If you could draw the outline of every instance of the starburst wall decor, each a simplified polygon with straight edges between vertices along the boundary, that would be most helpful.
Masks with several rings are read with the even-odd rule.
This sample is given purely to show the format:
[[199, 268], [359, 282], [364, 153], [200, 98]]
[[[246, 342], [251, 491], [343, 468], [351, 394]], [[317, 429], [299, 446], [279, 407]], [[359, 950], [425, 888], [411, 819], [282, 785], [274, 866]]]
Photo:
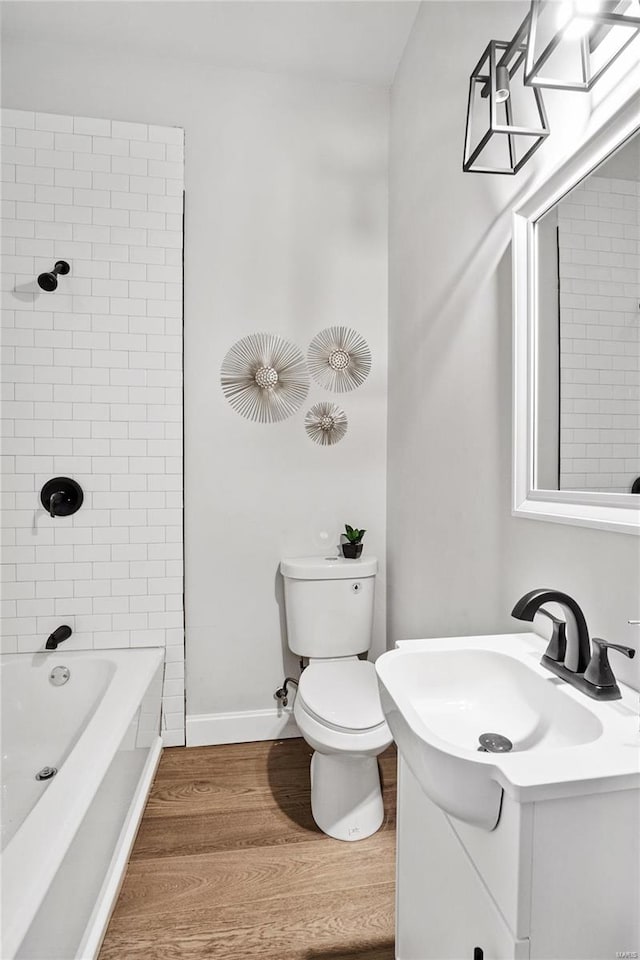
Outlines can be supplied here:
[[340, 393], [350, 391], [358, 387], [366, 380], [371, 368], [371, 352], [367, 343], [362, 336], [353, 330], [342, 326], [334, 326], [321, 331], [310, 343], [307, 360], [311, 376], [325, 389]]
[[305, 430], [310, 439], [316, 443], [323, 446], [336, 444], [344, 437], [347, 431], [348, 422], [345, 412], [335, 404], [328, 402], [318, 402], [307, 413], [305, 417]]
[[309, 381], [303, 355], [295, 345], [273, 334], [259, 333], [244, 337], [232, 346], [224, 359], [221, 369], [221, 387], [228, 401], [239, 414], [251, 420], [264, 423], [281, 421], [295, 413], [303, 404], [309, 389]]

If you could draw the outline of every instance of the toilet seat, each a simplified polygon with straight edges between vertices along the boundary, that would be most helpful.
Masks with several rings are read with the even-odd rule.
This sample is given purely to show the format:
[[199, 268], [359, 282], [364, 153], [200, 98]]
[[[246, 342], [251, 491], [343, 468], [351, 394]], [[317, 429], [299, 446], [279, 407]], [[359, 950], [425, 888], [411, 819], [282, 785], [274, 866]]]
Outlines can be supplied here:
[[392, 736], [381, 707], [374, 664], [356, 659], [313, 661], [302, 673], [294, 705], [294, 716], [300, 731], [309, 744], [321, 754], [351, 754], [355, 756], [375, 756], [392, 743]]
[[375, 667], [371, 662], [354, 659], [311, 663], [301, 674], [297, 697], [300, 707], [312, 718], [320, 724], [332, 730], [359, 735], [386, 727], [386, 722], [380, 703]]

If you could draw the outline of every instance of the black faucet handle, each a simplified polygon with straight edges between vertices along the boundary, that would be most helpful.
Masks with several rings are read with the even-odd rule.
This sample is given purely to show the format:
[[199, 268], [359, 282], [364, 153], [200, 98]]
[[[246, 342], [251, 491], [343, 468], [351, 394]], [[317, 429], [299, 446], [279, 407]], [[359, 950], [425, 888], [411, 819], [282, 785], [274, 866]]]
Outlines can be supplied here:
[[566, 655], [566, 621], [556, 617], [545, 609], [540, 608], [537, 613], [545, 616], [552, 622], [552, 634], [545, 652], [545, 657], [563, 663]]
[[52, 493], [49, 499], [49, 513], [52, 518], [56, 518], [58, 505], [64, 501], [65, 497], [64, 493], [61, 490], [56, 492]]
[[617, 686], [616, 680], [608, 660], [608, 654], [609, 648], [623, 654], [630, 659], [634, 657], [636, 652], [634, 648], [608, 642], [600, 638], [593, 637], [592, 641], [594, 649], [589, 663], [584, 675], [585, 680], [597, 686]]

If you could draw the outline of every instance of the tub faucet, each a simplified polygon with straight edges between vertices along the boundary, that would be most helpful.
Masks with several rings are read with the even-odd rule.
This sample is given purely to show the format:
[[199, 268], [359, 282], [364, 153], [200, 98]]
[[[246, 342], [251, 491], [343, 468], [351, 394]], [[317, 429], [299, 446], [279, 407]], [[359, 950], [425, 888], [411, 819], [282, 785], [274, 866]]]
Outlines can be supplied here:
[[46, 642], [45, 649], [49, 650], [53, 650], [57, 649], [58, 645], [68, 639], [72, 634], [72, 629], [67, 625], [61, 625], [51, 633]]
[[[621, 694], [608, 661], [608, 650], [616, 650], [631, 659], [635, 654], [635, 649], [625, 646], [609, 643], [599, 638], [594, 638], [592, 652], [586, 620], [580, 607], [572, 597], [559, 591], [551, 589], [536, 589], [524, 595], [514, 606], [511, 616], [524, 621], [532, 621], [538, 612], [545, 614], [552, 621], [552, 637], [540, 663], [556, 675], [593, 699], [606, 700], [620, 699]], [[565, 618], [564, 622], [541, 609], [542, 604], [551, 602], [560, 604]]]

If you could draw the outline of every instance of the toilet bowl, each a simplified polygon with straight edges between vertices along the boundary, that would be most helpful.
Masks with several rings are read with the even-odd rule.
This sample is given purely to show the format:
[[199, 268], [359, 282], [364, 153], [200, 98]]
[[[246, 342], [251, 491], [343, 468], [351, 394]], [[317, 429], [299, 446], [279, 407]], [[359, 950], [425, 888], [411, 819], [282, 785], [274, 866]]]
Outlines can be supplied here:
[[354, 659], [311, 662], [303, 672], [294, 706], [294, 715], [300, 731], [308, 744], [314, 748], [311, 764], [311, 803], [313, 819], [323, 832], [336, 839], [351, 841], [365, 838], [378, 830], [384, 819], [383, 801], [376, 757], [392, 743], [392, 737], [381, 709], [374, 666], [371, 662]]
[[347, 841], [362, 839], [377, 831], [385, 819], [377, 757], [393, 740], [381, 708], [374, 664], [357, 657], [370, 649], [377, 559], [368, 557], [358, 560], [312, 557], [282, 561], [288, 641], [291, 650], [309, 661], [301, 675], [294, 705], [294, 715], [300, 731], [314, 751], [311, 762], [311, 804], [314, 820], [323, 832], [334, 838]]

